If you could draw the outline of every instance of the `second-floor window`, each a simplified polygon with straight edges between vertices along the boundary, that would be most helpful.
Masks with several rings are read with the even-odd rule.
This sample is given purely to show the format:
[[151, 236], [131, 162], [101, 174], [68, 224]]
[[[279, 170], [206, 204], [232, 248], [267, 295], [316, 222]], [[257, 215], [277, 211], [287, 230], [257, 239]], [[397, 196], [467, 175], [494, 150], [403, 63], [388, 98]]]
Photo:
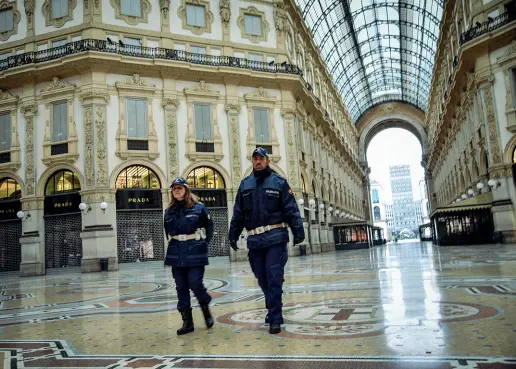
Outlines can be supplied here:
[[270, 143], [269, 127], [268, 120], [268, 110], [264, 108], [254, 108], [253, 115], [254, 113], [255, 138], [256, 142], [261, 143]]
[[191, 26], [201, 27], [205, 27], [205, 7], [203, 6], [194, 5], [190, 4], [186, 4], [186, 8], [187, 24]]
[[11, 114], [9, 113], [3, 113], [5, 114], [0, 114], [0, 151], [6, 151], [11, 149]]
[[248, 54], [249, 60], [257, 62], [263, 62], [263, 55], [259, 54], [254, 54], [250, 53]]
[[262, 34], [262, 25], [261, 18], [260, 16], [250, 15], [245, 15], [244, 21], [245, 27], [245, 33], [249, 35], [261, 36]]
[[136, 17], [142, 17], [141, 1], [142, 0], [121, 0], [121, 14]]
[[375, 203], [379, 203], [379, 194], [377, 189], [373, 189], [372, 192], [372, 202]]
[[190, 46], [190, 51], [191, 53], [200, 54], [206, 54], [206, 48], [197, 46]]
[[139, 138], [144, 139], [148, 137], [147, 132], [147, 100], [143, 99], [127, 98], [126, 102], [127, 116], [127, 134], [128, 138]]
[[14, 26], [13, 21], [13, 10], [8, 8], [1, 11], [0, 12], [0, 32], [5, 32], [13, 30]]
[[69, 7], [68, 0], [52, 0], [51, 7], [52, 20], [53, 19], [58, 19], [64, 17], [68, 15], [68, 9]]
[[64, 45], [67, 43], [67, 40], [65, 39], [61, 40], [57, 40], [52, 42], [52, 48], [56, 48]]
[[67, 124], [68, 112], [68, 104], [65, 100], [64, 102], [57, 102], [52, 105], [52, 142], [57, 142], [66, 141], [68, 138], [68, 128]]
[[195, 103], [194, 106], [195, 135], [196, 140], [203, 141], [209, 141], [213, 140], [211, 120], [211, 106], [208, 104]]

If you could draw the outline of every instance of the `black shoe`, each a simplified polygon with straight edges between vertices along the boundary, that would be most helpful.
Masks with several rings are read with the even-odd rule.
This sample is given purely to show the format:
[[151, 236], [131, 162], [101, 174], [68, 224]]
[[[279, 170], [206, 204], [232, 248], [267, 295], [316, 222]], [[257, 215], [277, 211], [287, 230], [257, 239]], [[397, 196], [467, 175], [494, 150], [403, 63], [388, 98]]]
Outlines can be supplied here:
[[182, 316], [183, 323], [182, 327], [177, 330], [177, 335], [182, 335], [193, 332], [194, 331], [194, 327], [192, 313], [192, 309], [190, 308], [186, 308], [188, 309], [181, 310], [180, 312]]
[[214, 321], [210, 311], [209, 309], [209, 305], [207, 304], [205, 305], [200, 305], [203, 313], [206, 325], [208, 329], [212, 327], [214, 325]]
[[281, 325], [279, 324], [272, 323], [271, 325], [270, 323], [269, 332], [271, 334], [279, 334], [281, 331]]

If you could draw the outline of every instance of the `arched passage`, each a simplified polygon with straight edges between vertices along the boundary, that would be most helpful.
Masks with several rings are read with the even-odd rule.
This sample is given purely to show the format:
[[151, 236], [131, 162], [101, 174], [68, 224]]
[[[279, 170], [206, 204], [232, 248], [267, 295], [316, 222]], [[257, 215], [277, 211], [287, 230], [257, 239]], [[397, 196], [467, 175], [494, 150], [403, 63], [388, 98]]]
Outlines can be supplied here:
[[148, 166], [138, 164], [128, 166], [119, 171], [114, 183], [116, 190], [117, 228], [117, 251], [119, 263], [124, 263], [140, 261], [164, 260], [163, 212], [163, 205], [161, 189], [163, 185], [158, 174]]

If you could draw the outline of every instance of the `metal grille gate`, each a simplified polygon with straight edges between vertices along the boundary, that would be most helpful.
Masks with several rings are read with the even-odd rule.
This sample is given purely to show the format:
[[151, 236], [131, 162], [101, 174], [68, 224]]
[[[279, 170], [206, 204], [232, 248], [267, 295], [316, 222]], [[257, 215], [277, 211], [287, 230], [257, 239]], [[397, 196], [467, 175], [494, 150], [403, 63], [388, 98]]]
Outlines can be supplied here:
[[47, 269], [52, 268], [73, 267], [80, 266], [83, 252], [82, 247], [82, 240], [80, 236], [82, 228], [82, 220], [80, 212], [79, 214], [71, 214], [55, 216], [45, 216], [45, 264]]
[[133, 210], [129, 211], [117, 211], [117, 237], [118, 259], [118, 263], [127, 263], [139, 261], [164, 260], [164, 239], [163, 216], [162, 210], [137, 211]]
[[218, 256], [229, 256], [229, 243], [228, 239], [229, 235], [228, 224], [228, 212], [227, 208], [208, 208], [208, 211], [214, 222], [214, 236], [209, 246], [209, 257]]
[[13, 271], [19, 271], [21, 260], [21, 251], [20, 238], [22, 235], [22, 223], [18, 220], [11, 221], [4, 221], [0, 222], [0, 272]]

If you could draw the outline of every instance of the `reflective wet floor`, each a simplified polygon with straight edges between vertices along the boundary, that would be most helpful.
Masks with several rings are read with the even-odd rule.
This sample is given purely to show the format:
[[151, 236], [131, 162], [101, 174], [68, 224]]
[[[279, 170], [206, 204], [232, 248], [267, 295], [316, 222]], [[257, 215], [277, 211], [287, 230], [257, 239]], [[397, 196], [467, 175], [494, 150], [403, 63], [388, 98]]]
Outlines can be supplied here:
[[205, 282], [213, 298], [212, 311], [217, 323], [211, 330], [205, 329], [201, 313], [194, 298], [195, 332], [179, 337], [175, 333], [181, 322], [176, 306], [175, 286], [170, 270], [160, 262], [123, 264], [118, 272], [83, 274], [74, 269], [51, 270], [43, 277], [20, 278], [15, 274], [0, 274], [0, 362], [7, 368], [247, 368], [403, 368], [477, 368], [481, 369], [516, 368], [516, 245], [487, 245], [454, 247], [433, 247], [430, 243], [408, 242], [387, 245], [368, 250], [339, 251], [300, 257], [291, 257], [287, 265], [284, 289], [284, 323], [281, 335], [270, 335], [265, 324], [264, 299], [247, 262], [230, 263], [227, 258], [213, 258], [207, 269]]

